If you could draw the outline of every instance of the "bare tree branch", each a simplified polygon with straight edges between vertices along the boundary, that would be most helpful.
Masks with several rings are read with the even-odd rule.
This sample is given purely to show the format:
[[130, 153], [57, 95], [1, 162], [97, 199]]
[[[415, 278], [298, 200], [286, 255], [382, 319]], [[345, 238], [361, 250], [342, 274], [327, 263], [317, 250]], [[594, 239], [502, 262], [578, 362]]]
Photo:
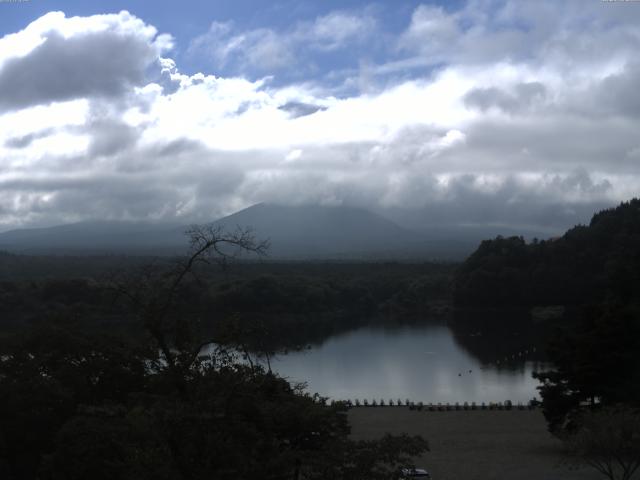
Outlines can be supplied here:
[[618, 407], [605, 407], [598, 410], [585, 412], [579, 420], [580, 427], [577, 431], [569, 434], [563, 439], [569, 454], [568, 463], [576, 465], [585, 464], [590, 466], [611, 480], [629, 480], [640, 466], [640, 413], [628, 407], [620, 406]]
[[150, 265], [143, 266], [133, 275], [123, 276], [110, 282], [110, 288], [117, 294], [127, 299], [146, 330], [155, 340], [167, 368], [180, 392], [186, 393], [186, 375], [197, 359], [199, 353], [205, 345], [201, 342], [191, 348], [184, 348], [178, 337], [179, 326], [187, 328], [194, 327], [183, 319], [178, 318], [171, 324], [170, 317], [174, 312], [177, 298], [186, 279], [192, 277], [198, 280], [195, 270], [199, 264], [207, 265], [213, 263], [226, 267], [228, 263], [243, 254], [266, 255], [270, 242], [256, 240], [252, 229], [238, 227], [229, 233], [220, 225], [192, 225], [185, 233], [188, 237], [189, 247], [187, 255], [175, 262], [172, 268]]

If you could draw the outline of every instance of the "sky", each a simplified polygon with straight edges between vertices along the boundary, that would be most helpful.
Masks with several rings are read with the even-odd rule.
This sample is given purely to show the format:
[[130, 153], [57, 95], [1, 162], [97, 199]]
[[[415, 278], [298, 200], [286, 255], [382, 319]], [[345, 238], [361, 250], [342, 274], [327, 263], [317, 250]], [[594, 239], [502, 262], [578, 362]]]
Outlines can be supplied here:
[[588, 212], [638, 196], [640, 185], [640, 2], [587, 0], [473, 0], [448, 2], [331, 0], [104, 1], [0, 0], [0, 230], [89, 220], [208, 221], [259, 202], [358, 206], [388, 212], [409, 209], [422, 212], [424, 221], [457, 224], [498, 224], [554, 230], [584, 220]]

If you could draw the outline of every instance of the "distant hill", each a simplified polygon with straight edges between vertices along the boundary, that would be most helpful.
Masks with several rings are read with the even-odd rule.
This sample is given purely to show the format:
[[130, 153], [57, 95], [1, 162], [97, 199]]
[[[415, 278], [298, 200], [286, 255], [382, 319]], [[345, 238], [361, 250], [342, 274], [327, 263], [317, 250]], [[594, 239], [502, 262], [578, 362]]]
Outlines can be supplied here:
[[149, 223], [103, 221], [92, 221], [41, 228], [18, 229], [0, 233], [0, 249], [18, 253], [39, 254], [97, 254], [108, 253], [165, 254], [177, 253], [184, 250], [186, 243], [184, 227], [176, 225]]
[[[240, 227], [251, 227], [257, 239], [270, 239], [269, 257], [276, 259], [356, 259], [363, 260], [381, 258], [438, 258], [438, 252], [434, 251], [422, 235], [400, 227], [391, 221], [364, 209], [344, 207], [306, 206], [282, 206], [266, 204], [258, 204], [213, 222], [230, 230]], [[85, 254], [124, 253], [157, 255], [183, 253], [188, 243], [184, 233], [188, 226], [147, 223], [121, 222], [83, 222], [46, 228], [21, 229], [0, 233], [0, 250], [23, 253], [56, 254]]]
[[[237, 227], [251, 227], [258, 239], [270, 239], [269, 258], [303, 260], [307, 259], [360, 260], [394, 259], [399, 260], [463, 260], [477, 247], [482, 239], [495, 234], [509, 235], [514, 231], [506, 227], [438, 225], [422, 224], [420, 217], [413, 214], [399, 215], [398, 211], [393, 213], [403, 224], [400, 225], [391, 217], [360, 208], [343, 206], [286, 206], [270, 204], [257, 204], [213, 222], [231, 230]], [[170, 255], [183, 253], [188, 245], [184, 232], [189, 225], [143, 222], [92, 221], [42, 228], [19, 229], [0, 233], [0, 249], [16, 253], [39, 254], [101, 254]], [[534, 232], [525, 232], [530, 239]]]
[[476, 251], [462, 264], [456, 276], [454, 291], [455, 304], [459, 306], [492, 306], [577, 305], [600, 301], [607, 296], [627, 301], [640, 299], [640, 199], [635, 199], [595, 214], [587, 226], [580, 225], [568, 230], [563, 236], [551, 240], [527, 243], [522, 237], [504, 237], [483, 241]]
[[349, 258], [364, 259], [376, 257], [387, 258], [421, 256], [428, 255], [428, 247], [424, 237], [419, 234], [400, 227], [391, 221], [364, 209], [350, 207], [306, 206], [283, 206], [267, 204], [258, 204], [224, 218], [216, 222], [230, 229], [240, 226], [251, 226], [257, 238], [270, 240], [269, 255], [278, 258]]
[[[461, 261], [468, 257], [478, 246], [483, 239], [498, 235], [515, 235], [516, 230], [505, 226], [426, 224], [421, 217], [420, 212], [398, 209], [391, 211], [372, 212], [361, 208], [348, 207], [304, 206], [281, 206], [269, 204], [258, 204], [224, 218], [217, 222], [229, 227], [240, 225], [252, 225], [259, 238], [270, 238], [272, 245], [270, 255], [278, 257], [295, 257], [368, 258], [433, 259]], [[544, 238], [551, 235], [540, 231], [528, 230], [522, 233], [528, 238]]]

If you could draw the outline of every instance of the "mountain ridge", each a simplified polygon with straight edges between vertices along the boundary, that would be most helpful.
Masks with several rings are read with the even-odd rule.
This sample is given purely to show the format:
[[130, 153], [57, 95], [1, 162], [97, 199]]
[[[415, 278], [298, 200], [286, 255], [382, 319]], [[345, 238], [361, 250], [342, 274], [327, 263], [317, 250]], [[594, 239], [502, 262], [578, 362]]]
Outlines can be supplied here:
[[[313, 260], [325, 259], [348, 260], [396, 260], [462, 260], [474, 250], [486, 235], [486, 230], [440, 225], [429, 226], [408, 222], [401, 224], [383, 213], [350, 206], [297, 205], [291, 206], [266, 203], [258, 203], [211, 222], [232, 231], [237, 227], [250, 228], [258, 240], [270, 240], [271, 246], [268, 255], [270, 259]], [[190, 226], [177, 223], [118, 221], [98, 221], [94, 220], [46, 227], [18, 229], [0, 233], [0, 249], [16, 253], [39, 254], [99, 254], [110, 253], [144, 255], [174, 255], [184, 253], [189, 243], [184, 233]], [[496, 229], [494, 236], [501, 232]]]
[[[259, 240], [269, 239], [271, 243], [270, 256], [276, 258], [357, 258], [380, 255], [388, 257], [419, 251], [423, 239], [420, 234], [402, 228], [386, 218], [367, 210], [355, 207], [335, 207], [311, 205], [289, 206], [259, 203], [212, 222], [213, 225], [227, 226], [230, 231], [238, 226], [251, 229]], [[0, 249], [21, 253], [95, 253], [131, 251], [136, 254], [146, 250], [153, 254], [176, 254], [184, 252], [188, 243], [184, 233], [190, 225], [119, 221], [87, 221], [46, 227], [18, 229], [0, 233]]]

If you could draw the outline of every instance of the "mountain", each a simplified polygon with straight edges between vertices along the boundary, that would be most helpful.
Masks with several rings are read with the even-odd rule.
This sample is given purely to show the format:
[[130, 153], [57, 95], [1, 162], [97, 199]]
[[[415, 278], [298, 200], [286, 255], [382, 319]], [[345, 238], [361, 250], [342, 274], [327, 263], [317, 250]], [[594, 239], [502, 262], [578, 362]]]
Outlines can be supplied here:
[[[286, 206], [270, 204], [258, 204], [213, 222], [230, 230], [240, 227], [251, 227], [257, 239], [269, 239], [271, 246], [268, 253], [271, 259], [316, 259], [357, 260], [390, 259], [405, 260], [463, 260], [477, 247], [482, 239], [499, 234], [510, 234], [506, 229], [497, 227], [489, 233], [487, 228], [423, 224], [417, 216], [405, 216], [401, 225], [389, 216], [360, 208], [341, 206]], [[12, 252], [34, 254], [100, 254], [109, 253], [147, 255], [169, 255], [183, 253], [187, 246], [186, 225], [144, 222], [91, 221], [44, 228], [21, 229], [0, 233], [0, 249]]]
[[184, 249], [186, 242], [183, 232], [183, 227], [171, 224], [105, 221], [92, 221], [41, 228], [18, 229], [0, 233], [0, 249], [18, 253], [57, 254], [99, 254], [108, 253], [165, 254], [176, 253]]
[[[428, 246], [421, 235], [402, 228], [387, 219], [363, 209], [347, 207], [300, 206], [282, 206], [266, 204], [258, 204], [214, 222], [230, 230], [240, 227], [251, 227], [257, 239], [270, 239], [269, 257], [276, 259], [345, 259], [404, 258], [428, 255]], [[93, 221], [43, 228], [21, 229], [0, 233], [0, 249], [18, 253], [95, 254], [109, 253], [160, 254], [174, 254], [184, 252], [188, 242], [184, 235], [187, 226], [152, 223], [118, 222], [103, 222]]]
[[421, 235], [400, 227], [391, 221], [367, 210], [353, 207], [301, 206], [284, 206], [268, 204], [257, 204], [215, 222], [231, 230], [238, 226], [251, 226], [257, 239], [270, 239], [269, 256], [277, 258], [339, 258], [362, 259], [378, 257], [387, 258], [422, 256], [428, 255], [425, 240]]

